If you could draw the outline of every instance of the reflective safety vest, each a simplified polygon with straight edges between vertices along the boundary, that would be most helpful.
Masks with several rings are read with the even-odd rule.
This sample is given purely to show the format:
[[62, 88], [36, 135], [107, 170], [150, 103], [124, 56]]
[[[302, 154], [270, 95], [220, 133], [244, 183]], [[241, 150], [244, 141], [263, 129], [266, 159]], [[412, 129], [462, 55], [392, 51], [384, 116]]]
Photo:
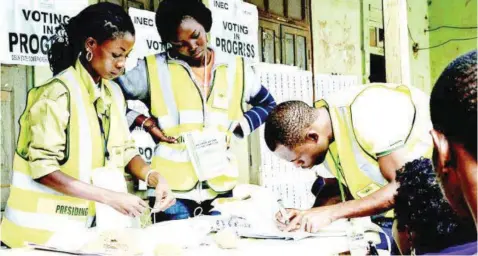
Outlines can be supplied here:
[[[243, 59], [238, 57], [235, 62], [224, 64], [215, 64], [213, 68], [209, 95], [204, 99], [198, 84], [195, 80], [193, 72], [187, 64], [178, 60], [166, 60], [165, 54], [159, 54], [146, 57], [150, 87], [151, 103], [151, 113], [158, 120], [158, 124], [166, 135], [180, 138], [178, 144], [159, 143], [155, 150], [155, 154], [152, 160], [152, 167], [159, 172], [167, 181], [172, 190], [184, 192], [194, 189], [199, 181], [189, 157], [186, 145], [181, 138], [182, 134], [193, 131], [201, 131], [205, 128], [213, 128], [226, 133], [229, 140], [231, 136], [231, 131], [243, 116], [244, 72]], [[237, 178], [224, 175], [206, 181], [210, 188], [219, 193], [229, 191], [237, 184]]]
[[[433, 146], [429, 132], [431, 128], [431, 124], [428, 105], [428, 97], [417, 89], [413, 89], [403, 85], [379, 84], [372, 84], [359, 87], [333, 96], [330, 99], [318, 101], [314, 104], [316, 108], [325, 107], [329, 110], [335, 141], [331, 143], [324, 162], [325, 166], [343, 185], [347, 186], [350, 192], [355, 199], [363, 198], [375, 192], [388, 183], [381, 174], [378, 162], [378, 158], [367, 150], [371, 148], [365, 141], [360, 138], [354, 128], [351, 109], [355, 101], [363, 92], [376, 88], [391, 90], [398, 94], [404, 94], [409, 98], [414, 107], [414, 118], [410, 132], [404, 146], [408, 153], [405, 159], [412, 160], [418, 156], [431, 157]], [[384, 215], [387, 217], [393, 217], [393, 211], [391, 210]], [[376, 121], [379, 122], [379, 116]]]
[[[28, 112], [35, 102], [43, 95], [62, 95], [65, 91], [62, 87], [49, 86], [53, 83], [63, 85], [68, 94], [69, 110], [69, 121], [66, 133], [67, 137], [65, 153], [65, 158], [60, 164], [60, 171], [74, 178], [90, 184], [91, 170], [105, 165], [104, 143], [100, 129], [98, 116], [95, 107], [90, 101], [89, 94], [75, 68], [71, 67], [53, 78], [43, 86], [37, 87], [29, 91], [26, 109], [20, 120], [20, 133], [16, 152], [13, 164], [13, 175], [10, 193], [1, 227], [1, 240], [10, 247], [23, 247], [26, 241], [44, 245], [50, 238], [54, 232], [65, 230], [90, 226], [94, 212], [94, 203], [86, 200], [65, 195], [46, 186], [36, 181], [32, 178], [28, 160], [25, 156], [29, 141], [29, 125]], [[113, 96], [109, 112], [109, 125], [105, 129], [113, 128], [108, 133], [108, 150], [111, 155], [121, 153], [117, 150], [124, 145], [124, 139], [129, 133], [127, 122], [124, 116], [125, 110], [125, 102], [121, 91], [118, 85], [103, 80], [104, 84]]]

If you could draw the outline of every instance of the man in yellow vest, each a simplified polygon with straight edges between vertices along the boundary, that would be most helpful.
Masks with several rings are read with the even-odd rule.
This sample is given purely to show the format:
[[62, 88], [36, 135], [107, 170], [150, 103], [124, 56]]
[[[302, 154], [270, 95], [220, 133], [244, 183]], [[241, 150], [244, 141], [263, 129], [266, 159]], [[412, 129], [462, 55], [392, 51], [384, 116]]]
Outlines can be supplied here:
[[[432, 144], [429, 132], [431, 128], [428, 105], [428, 98], [422, 91], [402, 85], [371, 84], [356, 87], [334, 94], [326, 99], [317, 101], [314, 109], [301, 101], [291, 101], [280, 104], [272, 111], [265, 125], [265, 141], [271, 151], [281, 158], [302, 168], [309, 168], [324, 163], [325, 167], [339, 182], [343, 201], [339, 204], [318, 207], [303, 211], [292, 209], [288, 209], [289, 225], [278, 225], [287, 231], [301, 229], [310, 232], [316, 232], [321, 228], [340, 218], [349, 218], [374, 215], [386, 212], [393, 206], [393, 196], [397, 188], [395, 180], [395, 172], [407, 162], [423, 156], [430, 157]], [[345, 201], [343, 186], [346, 186], [355, 200]], [[283, 219], [282, 214], [276, 214], [279, 221]]]

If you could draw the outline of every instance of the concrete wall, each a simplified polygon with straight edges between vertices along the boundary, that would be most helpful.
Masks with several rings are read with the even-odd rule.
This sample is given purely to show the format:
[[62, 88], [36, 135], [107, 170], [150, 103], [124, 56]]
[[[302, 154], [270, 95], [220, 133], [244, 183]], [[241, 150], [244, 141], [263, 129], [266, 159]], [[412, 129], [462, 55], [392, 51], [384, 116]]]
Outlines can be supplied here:
[[[381, 0], [363, 0], [362, 7], [359, 0], [323, 0], [321, 1], [312, 1], [312, 26], [314, 54], [314, 73], [333, 73], [362, 76], [365, 83], [370, 72], [369, 68], [370, 64], [369, 53], [383, 55], [383, 49], [369, 46], [369, 27], [383, 27]], [[440, 43], [452, 38], [472, 37], [476, 35], [476, 30], [457, 30], [443, 29], [433, 32], [424, 31], [427, 29], [442, 25], [471, 26], [476, 26], [476, 0], [460, 1], [429, 0], [431, 1], [407, 1], [407, 17], [409, 32], [409, 44], [411, 85], [429, 93], [435, 80], [447, 63], [460, 54], [476, 47], [476, 40], [453, 42], [441, 47], [429, 50], [423, 49]], [[453, 13], [461, 15], [449, 15]]]
[[311, 19], [312, 27], [314, 67], [313, 68], [315, 74], [324, 73], [328, 74], [335, 73], [346, 75], [353, 75], [362, 76], [361, 30], [360, 0], [323, 0], [319, 1], [313, 0], [311, 4], [312, 15]]
[[3, 212], [8, 198], [11, 181], [12, 166], [14, 153], [19, 131], [18, 119], [23, 112], [25, 107], [27, 91], [31, 87], [32, 81], [32, 71], [31, 67], [16, 65], [1, 65], [0, 80], [0, 112], [1, 110], [0, 118], [1, 126], [0, 133], [1, 137], [0, 141], [1, 145], [0, 174], [0, 208]]
[[[452, 1], [442, 0], [429, 0], [429, 24], [431, 29], [441, 26], [473, 27], [477, 27], [477, 0], [456, 0]], [[477, 48], [477, 39], [464, 41], [454, 41], [433, 49], [427, 50], [430, 54], [431, 78], [431, 83], [434, 84], [445, 67], [454, 59], [460, 55]], [[435, 46], [445, 42], [450, 39], [469, 38], [477, 37], [477, 29], [457, 29], [443, 28], [437, 30], [428, 32], [430, 40], [430, 46]]]

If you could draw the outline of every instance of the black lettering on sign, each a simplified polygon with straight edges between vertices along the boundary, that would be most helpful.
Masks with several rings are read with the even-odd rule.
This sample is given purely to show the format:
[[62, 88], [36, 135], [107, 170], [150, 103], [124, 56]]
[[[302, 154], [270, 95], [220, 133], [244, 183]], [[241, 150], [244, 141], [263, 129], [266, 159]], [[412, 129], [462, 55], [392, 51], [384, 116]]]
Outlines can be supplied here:
[[28, 36], [25, 34], [20, 34], [20, 51], [23, 52], [22, 49], [25, 49], [24, 52], [28, 53], [27, 44], [28, 40]]
[[29, 35], [21, 33], [17, 34], [18, 33], [9, 32], [9, 50], [11, 53], [15, 52], [36, 54], [40, 52], [46, 55], [50, 47], [50, 41], [47, 35], [43, 35], [40, 37], [35, 34]]
[[216, 38], [215, 43], [216, 43], [216, 47], [217, 49], [221, 49], [221, 51], [231, 54], [249, 58], [255, 58], [255, 48], [253, 44], [227, 39], [220, 38]]
[[53, 35], [55, 30], [54, 27], [55, 26], [51, 26], [45, 25], [43, 27], [43, 33], [46, 34]]
[[22, 12], [24, 17], [26, 21], [32, 20], [36, 22], [48, 23], [53, 24], [64, 24], [68, 22], [69, 20], [69, 16], [65, 15], [50, 13], [42, 11], [42, 12], [34, 10], [34, 11], [23, 9], [22, 8]]
[[18, 44], [18, 35], [15, 33], [9, 33], [9, 51], [12, 52], [13, 52], [13, 46], [17, 44]]
[[154, 20], [149, 18], [143, 17], [135, 17], [134, 19], [134, 23], [137, 24], [148, 26], [149, 26], [153, 27], [154, 25]]
[[226, 21], [223, 21], [223, 27], [226, 31], [227, 30], [237, 33], [241, 33], [247, 35], [248, 33], [248, 27], [244, 25], [234, 23]]
[[214, 1], [214, 7], [220, 8], [223, 9], [228, 10], [228, 4], [227, 2], [219, 1], [215, 0], [217, 1]]
[[159, 41], [147, 40], [147, 46], [149, 50], [153, 49], [157, 51], [158, 50], [165, 51], [165, 46]]

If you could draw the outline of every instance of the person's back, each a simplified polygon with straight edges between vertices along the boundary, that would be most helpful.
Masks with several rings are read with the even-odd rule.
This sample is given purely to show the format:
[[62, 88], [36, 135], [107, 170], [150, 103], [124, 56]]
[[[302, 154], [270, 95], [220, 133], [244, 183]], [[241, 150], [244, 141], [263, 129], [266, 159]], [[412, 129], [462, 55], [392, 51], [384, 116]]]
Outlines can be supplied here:
[[[345, 179], [355, 198], [361, 198], [377, 190], [379, 186], [383, 186], [387, 184], [386, 178], [380, 173], [379, 158], [385, 158], [394, 152], [404, 148], [401, 158], [404, 163], [423, 156], [431, 157], [432, 142], [429, 133], [431, 126], [428, 108], [428, 97], [418, 89], [402, 85], [376, 83], [352, 88], [338, 92], [327, 98], [316, 103], [316, 107], [325, 107], [329, 110], [335, 140], [329, 149], [326, 157], [325, 166], [332, 174], [336, 173], [337, 165], [335, 159], [347, 159], [347, 161], [340, 161], [341, 168], [344, 173]], [[378, 186], [369, 185], [371, 181], [363, 181], [368, 178]], [[363, 173], [365, 177], [358, 178]], [[362, 179], [362, 183], [356, 184]]]
[[426, 95], [418, 90], [404, 85], [384, 84], [371, 84], [351, 88], [340, 92], [327, 99], [317, 102], [314, 109], [301, 101], [290, 101], [279, 104], [270, 114], [265, 127], [265, 141], [270, 150], [283, 159], [303, 168], [310, 168], [323, 163], [340, 184], [346, 185], [355, 200], [345, 200], [345, 193], [342, 193], [342, 203], [318, 207], [302, 212], [294, 209], [289, 211], [289, 216], [300, 216], [289, 223], [285, 230], [295, 229], [297, 223], [307, 227], [307, 231], [314, 232], [337, 219], [370, 216], [386, 213], [385, 216], [378, 216], [375, 220], [380, 226], [391, 229], [391, 212], [385, 213], [394, 206], [393, 196], [396, 189], [395, 172], [409, 160], [431, 155], [432, 147], [430, 132], [431, 126]]
[[434, 165], [445, 195], [454, 210], [461, 215], [471, 215], [477, 222], [477, 95], [477, 52], [475, 50], [457, 58], [445, 69], [436, 83], [431, 95], [430, 104], [431, 117], [433, 125], [432, 135], [434, 144]]

